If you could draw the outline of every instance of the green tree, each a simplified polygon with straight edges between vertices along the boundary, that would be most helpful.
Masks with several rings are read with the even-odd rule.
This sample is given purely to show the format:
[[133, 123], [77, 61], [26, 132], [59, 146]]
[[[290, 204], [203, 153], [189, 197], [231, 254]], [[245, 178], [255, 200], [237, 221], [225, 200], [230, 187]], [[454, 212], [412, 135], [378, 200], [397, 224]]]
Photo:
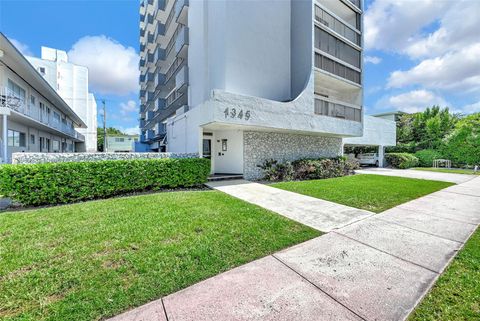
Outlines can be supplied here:
[[[99, 127], [97, 129], [97, 147], [98, 151], [103, 152], [104, 150], [104, 133], [103, 128]], [[126, 135], [121, 131], [113, 127], [107, 127], [106, 129], [107, 135]]]
[[459, 120], [456, 124], [454, 129], [451, 134], [446, 137], [444, 146], [442, 152], [445, 157], [452, 160], [455, 165], [480, 165], [480, 113], [475, 113]]

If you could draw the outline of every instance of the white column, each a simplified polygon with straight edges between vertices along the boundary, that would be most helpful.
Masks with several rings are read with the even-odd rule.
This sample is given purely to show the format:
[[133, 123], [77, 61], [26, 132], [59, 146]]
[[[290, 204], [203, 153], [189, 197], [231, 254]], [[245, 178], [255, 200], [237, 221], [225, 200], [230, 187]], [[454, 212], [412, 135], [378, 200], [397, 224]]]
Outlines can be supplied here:
[[384, 146], [379, 146], [378, 149], [378, 157], [379, 167], [384, 167], [384, 156], [385, 158], [384, 152], [384, 148], [385, 150]]
[[7, 120], [7, 116], [5, 113], [3, 116], [3, 128], [2, 143], [3, 159], [4, 157], [3, 162], [7, 163], [8, 161], [8, 147], [7, 149], [8, 143], [8, 133]]

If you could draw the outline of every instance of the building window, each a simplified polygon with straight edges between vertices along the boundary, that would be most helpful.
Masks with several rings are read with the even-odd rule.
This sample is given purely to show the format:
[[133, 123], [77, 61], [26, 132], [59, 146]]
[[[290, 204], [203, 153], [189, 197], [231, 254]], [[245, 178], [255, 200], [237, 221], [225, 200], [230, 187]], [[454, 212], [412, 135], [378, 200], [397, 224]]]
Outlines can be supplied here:
[[45, 67], [39, 67], [38, 69], [39, 73], [43, 76], [45, 76], [46, 72], [46, 71]]
[[115, 142], [124, 142], [124, 138], [115, 138]]
[[35, 145], [35, 136], [36, 135], [32, 134], [30, 136], [30, 143], [31, 145]]
[[8, 79], [8, 83], [7, 85], [11, 95], [13, 95], [24, 102], [26, 97], [25, 90], [18, 85], [14, 82], [12, 80]]
[[35, 106], [35, 101], [36, 103], [35, 97], [31, 95], [30, 98], [30, 104], [31, 106]]
[[20, 132], [13, 130], [8, 130], [8, 146], [13, 147], [26, 147], [26, 137], [25, 133]]

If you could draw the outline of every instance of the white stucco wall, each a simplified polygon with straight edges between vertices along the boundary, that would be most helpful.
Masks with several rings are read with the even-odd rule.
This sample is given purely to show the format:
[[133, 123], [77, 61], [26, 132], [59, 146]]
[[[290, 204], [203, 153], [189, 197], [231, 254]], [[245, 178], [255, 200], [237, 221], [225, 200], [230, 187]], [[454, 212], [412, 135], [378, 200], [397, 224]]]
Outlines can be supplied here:
[[234, 0], [230, 1], [192, 1], [189, 10], [189, 27], [190, 33], [189, 60], [190, 82], [191, 88], [190, 106], [198, 106], [207, 99], [211, 90], [218, 89], [230, 92], [282, 101], [289, 100], [291, 96], [290, 57], [291, 43], [290, 30], [291, 6], [290, 1], [280, 0], [250, 1]]
[[363, 145], [386, 146], [396, 146], [396, 123], [393, 121], [381, 118], [370, 116], [364, 116], [364, 127], [363, 136], [359, 137], [352, 137], [344, 138], [343, 143], [347, 145]]

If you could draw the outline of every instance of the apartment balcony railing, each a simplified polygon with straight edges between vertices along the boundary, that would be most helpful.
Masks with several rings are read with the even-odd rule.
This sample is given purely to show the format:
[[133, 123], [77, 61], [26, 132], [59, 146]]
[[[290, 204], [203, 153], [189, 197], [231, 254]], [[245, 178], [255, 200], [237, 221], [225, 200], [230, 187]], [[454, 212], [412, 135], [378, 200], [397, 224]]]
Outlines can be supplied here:
[[347, 0], [359, 9], [361, 9], [361, 0]]
[[315, 48], [320, 50], [333, 57], [340, 60], [346, 64], [350, 65], [356, 68], [360, 69], [361, 65], [361, 50], [354, 47], [319, 27], [315, 25], [314, 36], [314, 42]]
[[360, 108], [355, 108], [351, 106], [348, 106], [343, 103], [336, 102], [331, 100], [328, 100], [320, 98], [315, 98], [314, 113], [320, 115], [337, 118], [354, 121], [361, 122], [361, 116], [362, 112]]
[[177, 36], [175, 44], [176, 51], [178, 56], [184, 58], [186, 58], [187, 49], [189, 42], [189, 31], [188, 27], [184, 26], [182, 26]]
[[165, 34], [167, 32], [172, 22], [175, 15], [175, 10], [171, 10], [171, 11], [165, 22], [164, 27], [165, 25], [164, 31], [165, 29]]
[[334, 75], [338, 76], [349, 81], [357, 84], [361, 84], [361, 73], [340, 63], [318, 53], [315, 53], [315, 67]]
[[8, 88], [0, 88], [0, 107], [8, 108], [18, 113], [28, 117], [49, 127], [75, 138], [80, 139], [85, 137], [76, 131], [73, 126], [67, 124], [57, 120], [50, 116], [50, 114], [41, 111], [39, 107], [34, 105], [29, 104], [15, 94]]
[[184, 65], [179, 71], [176, 75], [176, 86], [178, 91], [183, 91], [186, 86], [188, 86], [188, 66], [186, 65]]
[[176, 20], [177, 22], [182, 24], [185, 25], [186, 23], [187, 16], [188, 12], [189, 0], [176, 0], [175, 6]]
[[169, 57], [168, 56], [175, 45], [177, 38], [177, 37], [180, 32], [182, 28], [182, 26], [180, 25], [178, 25], [172, 37], [167, 45], [165, 49], [165, 57]]
[[179, 57], [177, 57], [172, 64], [168, 69], [165, 75], [165, 83], [167, 83], [183, 63], [185, 61], [183, 58]]
[[326, 11], [318, 6], [315, 6], [315, 17], [318, 22], [327, 27], [346, 39], [359, 46], [361, 45], [361, 36], [359, 31], [360, 27], [360, 18], [357, 19], [357, 26], [353, 26], [358, 30], [356, 30], [350, 26], [336, 18]]

